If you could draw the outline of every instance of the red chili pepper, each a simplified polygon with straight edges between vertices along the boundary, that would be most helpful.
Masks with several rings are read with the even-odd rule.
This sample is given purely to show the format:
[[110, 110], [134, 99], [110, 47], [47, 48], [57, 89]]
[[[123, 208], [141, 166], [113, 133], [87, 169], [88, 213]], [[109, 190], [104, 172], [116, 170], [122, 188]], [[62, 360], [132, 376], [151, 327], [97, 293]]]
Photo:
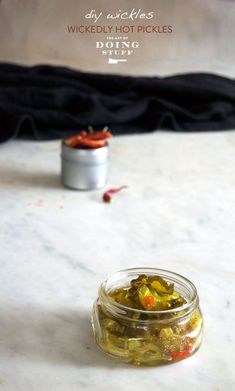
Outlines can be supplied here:
[[112, 188], [106, 191], [103, 195], [103, 201], [109, 203], [107, 202], [111, 202], [112, 198], [112, 194], [113, 194], [122, 190], [123, 189], [128, 188], [126, 187], [128, 186], [124, 185], [118, 188]]
[[80, 131], [79, 135], [83, 137], [86, 137], [88, 134], [88, 132], [84, 130]]
[[92, 148], [97, 148], [104, 147], [107, 143], [106, 139], [102, 140], [101, 139], [97, 140], [92, 140], [86, 137], [80, 139], [78, 145], [77, 143], [76, 147], [81, 146], [86, 146]]
[[92, 133], [88, 133], [87, 131], [83, 130], [76, 135], [69, 138], [65, 140], [65, 143], [72, 148], [81, 147], [97, 148], [104, 147], [107, 143], [107, 139], [108, 139], [112, 136], [111, 132], [107, 131], [95, 131]]
[[77, 145], [80, 141], [81, 139], [81, 135], [79, 134], [74, 136], [73, 136], [65, 140], [66, 145], [67, 145], [73, 148], [73, 147], [77, 146]]
[[112, 136], [111, 132], [105, 131], [107, 132], [98, 131], [94, 133], [92, 133], [87, 135], [87, 138], [90, 140], [105, 140], [111, 137]]

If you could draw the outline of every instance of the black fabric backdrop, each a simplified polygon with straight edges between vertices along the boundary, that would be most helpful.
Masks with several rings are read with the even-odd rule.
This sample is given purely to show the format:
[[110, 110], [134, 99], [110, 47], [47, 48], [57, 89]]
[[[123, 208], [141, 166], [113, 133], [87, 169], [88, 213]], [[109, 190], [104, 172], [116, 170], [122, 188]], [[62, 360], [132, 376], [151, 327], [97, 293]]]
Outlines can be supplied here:
[[161, 128], [179, 131], [192, 131], [223, 130], [235, 128], [235, 80], [211, 74], [186, 74], [167, 77], [139, 77], [86, 73], [63, 67], [40, 65], [29, 67], [14, 64], [0, 63], [0, 143], [22, 134], [40, 140], [47, 140], [67, 137], [90, 125], [99, 128], [108, 125], [114, 134], [125, 134], [147, 132]]

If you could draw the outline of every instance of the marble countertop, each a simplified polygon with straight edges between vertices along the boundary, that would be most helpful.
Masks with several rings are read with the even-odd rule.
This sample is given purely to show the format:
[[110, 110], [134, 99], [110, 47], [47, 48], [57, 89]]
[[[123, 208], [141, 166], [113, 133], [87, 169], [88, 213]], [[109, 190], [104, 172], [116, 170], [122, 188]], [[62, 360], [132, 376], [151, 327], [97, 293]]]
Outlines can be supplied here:
[[[102, 191], [82, 192], [67, 190], [60, 185], [59, 175], [60, 171], [59, 142], [44, 142], [12, 141], [0, 146], [0, 214], [1, 218], [0, 243], [1, 254], [0, 261], [0, 391], [35, 391], [126, 390], [195, 391], [232, 391], [235, 387], [235, 375], [232, 367], [235, 346], [234, 342], [235, 306], [234, 296], [235, 274], [235, 131], [226, 132], [187, 134], [160, 132], [147, 135], [116, 137], [111, 141], [111, 157], [109, 186], [129, 185], [128, 189], [116, 195], [113, 204], [105, 204], [101, 202]], [[172, 270], [185, 275], [194, 282], [198, 289], [205, 321], [205, 332], [202, 347], [193, 357], [173, 365], [150, 368], [138, 368], [117, 362], [101, 353], [94, 343], [90, 322], [91, 308], [101, 282], [113, 272], [124, 268], [139, 266], [159, 267]]]

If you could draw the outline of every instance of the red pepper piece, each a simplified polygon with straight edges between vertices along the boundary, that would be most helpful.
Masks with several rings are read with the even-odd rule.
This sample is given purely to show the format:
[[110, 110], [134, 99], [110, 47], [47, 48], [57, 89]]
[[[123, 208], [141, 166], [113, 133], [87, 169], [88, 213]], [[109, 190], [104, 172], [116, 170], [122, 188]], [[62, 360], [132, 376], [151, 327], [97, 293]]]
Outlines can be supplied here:
[[144, 302], [147, 308], [148, 307], [150, 309], [154, 307], [155, 305], [155, 301], [153, 296], [149, 295], [144, 297]]
[[126, 187], [128, 186], [124, 185], [118, 188], [112, 188], [106, 191], [103, 195], [103, 201], [109, 203], [107, 202], [111, 202], [112, 198], [112, 194], [113, 194], [122, 190], [123, 189], [128, 188]]
[[192, 349], [192, 345], [190, 344], [187, 349], [177, 352], [172, 352], [170, 355], [173, 360], [178, 360], [186, 358], [190, 356]]

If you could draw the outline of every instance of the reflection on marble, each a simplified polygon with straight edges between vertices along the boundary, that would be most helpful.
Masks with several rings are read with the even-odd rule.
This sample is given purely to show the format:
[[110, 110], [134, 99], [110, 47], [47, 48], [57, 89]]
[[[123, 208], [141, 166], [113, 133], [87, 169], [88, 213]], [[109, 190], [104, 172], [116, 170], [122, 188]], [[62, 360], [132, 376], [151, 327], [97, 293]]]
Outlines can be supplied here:
[[[0, 146], [0, 212], [1, 218], [0, 351], [0, 389], [6, 391], [31, 391], [124, 390], [136, 390], [155, 389], [163, 391], [180, 391], [184, 389], [207, 391], [232, 391], [235, 386], [235, 378], [232, 367], [234, 348], [234, 295], [235, 273], [234, 259], [235, 247], [234, 235], [235, 227], [235, 131], [214, 133], [188, 134], [160, 132], [148, 135], [117, 137], [112, 140], [109, 186], [128, 184], [128, 189], [116, 195], [114, 202], [108, 205], [101, 202], [102, 191], [80, 192], [63, 189], [60, 183], [59, 142], [39, 142], [13, 141]], [[205, 334], [202, 347], [193, 357], [174, 365], [155, 368], [137, 368], [119, 363], [101, 353], [94, 344], [90, 322], [90, 311], [100, 283], [109, 275], [119, 269], [136, 266], [155, 266], [180, 272], [193, 280], [198, 289], [205, 320]]]

